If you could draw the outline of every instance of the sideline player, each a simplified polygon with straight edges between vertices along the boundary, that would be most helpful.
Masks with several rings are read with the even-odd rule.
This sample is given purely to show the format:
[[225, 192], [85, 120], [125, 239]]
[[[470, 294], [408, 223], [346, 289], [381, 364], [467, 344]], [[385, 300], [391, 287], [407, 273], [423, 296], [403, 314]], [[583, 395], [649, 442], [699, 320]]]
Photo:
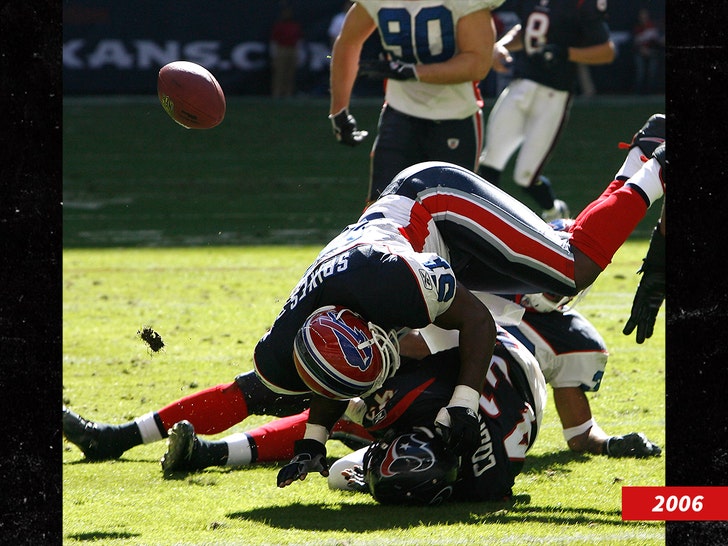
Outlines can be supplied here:
[[[413, 0], [360, 0], [348, 11], [343, 27], [333, 46], [330, 78], [331, 96], [329, 117], [336, 137], [342, 144], [354, 146], [363, 141], [369, 132], [359, 130], [355, 119], [349, 112], [352, 89], [358, 75], [385, 80], [385, 100], [378, 123], [378, 133], [371, 152], [370, 181], [367, 202], [376, 200], [395, 175], [410, 165], [429, 160], [442, 160], [475, 170], [483, 143], [482, 100], [476, 84], [485, 77], [491, 67], [495, 30], [490, 12], [505, 0], [442, 0], [438, 2]], [[362, 46], [375, 30], [379, 33], [382, 47], [389, 60], [360, 60]]]
[[502, 173], [513, 154], [519, 149], [513, 172], [514, 182], [526, 192], [543, 211], [541, 216], [548, 221], [569, 216], [568, 206], [562, 200], [556, 199], [550, 181], [542, 175], [543, 168], [554, 149], [568, 118], [577, 80], [577, 64], [592, 65], [611, 63], [615, 57], [615, 47], [609, 38], [609, 30], [605, 21], [607, 3], [602, 0], [586, 0], [578, 3], [568, 0], [552, 0], [546, 3], [535, 0], [517, 1], [512, 9], [522, 21], [495, 43], [493, 71], [507, 72], [506, 63], [514, 62], [513, 78], [497, 99], [487, 121], [485, 147], [480, 156], [478, 174], [499, 187]]

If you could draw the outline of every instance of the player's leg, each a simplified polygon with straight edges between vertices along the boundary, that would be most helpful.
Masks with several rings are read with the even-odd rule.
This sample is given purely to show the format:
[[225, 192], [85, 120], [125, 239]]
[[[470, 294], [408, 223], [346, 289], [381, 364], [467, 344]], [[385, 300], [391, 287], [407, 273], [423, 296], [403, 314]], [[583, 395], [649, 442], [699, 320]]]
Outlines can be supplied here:
[[167, 437], [167, 432], [175, 423], [185, 420], [190, 421], [200, 434], [213, 434], [221, 432], [242, 421], [250, 414], [290, 415], [301, 411], [307, 406], [310, 399], [309, 395], [291, 396], [281, 396], [267, 389], [252, 371], [237, 376], [234, 382], [211, 387], [182, 398], [156, 411], [152, 411], [124, 424], [114, 425], [89, 421], [67, 409], [63, 409], [63, 431], [68, 440], [78, 446], [89, 460], [101, 460], [118, 458], [127, 450], [137, 445], [155, 442]]
[[523, 140], [526, 120], [526, 107], [529, 101], [532, 90], [527, 80], [516, 80], [510, 84], [499, 96], [490, 113], [487, 122], [485, 136], [485, 146], [480, 155], [478, 173], [481, 177], [499, 187], [501, 175], [513, 153], [517, 150]]
[[278, 419], [249, 431], [230, 435], [220, 440], [205, 440], [198, 437], [194, 426], [188, 421], [180, 421], [171, 428], [167, 444], [167, 450], [161, 460], [162, 469], [167, 474], [180, 471], [196, 471], [212, 466], [244, 466], [257, 463], [287, 460], [293, 457], [293, 446], [295, 441], [303, 437], [308, 416], [308, 410], [299, 414]]
[[522, 190], [532, 198], [543, 211], [542, 216], [547, 221], [568, 216], [568, 209], [562, 201], [558, 201], [550, 181], [541, 174], [544, 167], [555, 147], [568, 119], [572, 98], [568, 92], [556, 90], [537, 84], [524, 130], [524, 138], [514, 166], [514, 181]]
[[467, 118], [456, 120], [427, 121], [427, 130], [421, 136], [421, 145], [424, 152], [423, 160], [428, 159], [446, 161], [474, 171], [477, 171], [478, 161], [483, 144], [483, 134], [484, 130], [482, 110], [479, 110], [471, 116]]
[[578, 215], [570, 229], [571, 234], [570, 245], [584, 255], [578, 281], [584, 287], [590, 285], [604, 268], [610, 263], [613, 256], [644, 216], [648, 208], [664, 194], [663, 169], [665, 165], [665, 144], [657, 148], [651, 159], [644, 164], [640, 170], [620, 187], [605, 197], [598, 199], [596, 203], [586, 208]]
[[[292, 458], [294, 442], [303, 438], [309, 412], [307, 410], [298, 414], [278, 419], [246, 432], [233, 434], [220, 440], [213, 441], [201, 439], [196, 435], [194, 426], [187, 421], [178, 422], [171, 428], [167, 445], [167, 450], [161, 460], [162, 469], [165, 473], [200, 470], [210, 466], [244, 466], [256, 463], [286, 461]], [[360, 448], [369, 444], [373, 439], [362, 426], [342, 418], [332, 429], [331, 438], [340, 440], [350, 447]]]
[[395, 176], [406, 167], [423, 160], [422, 152], [417, 144], [419, 130], [416, 119], [405, 115], [385, 105], [381, 112], [378, 125], [378, 133], [371, 151], [370, 180], [367, 203], [374, 202]]
[[566, 239], [526, 206], [508, 194], [489, 184], [467, 169], [443, 162], [429, 162], [412, 166], [401, 173], [387, 192], [415, 200], [434, 221], [447, 244], [457, 256], [461, 268], [476, 268], [477, 272], [468, 278], [479, 280], [474, 289], [498, 293], [528, 293], [545, 291], [563, 295], [572, 295], [591, 285], [644, 216], [650, 204], [662, 196], [663, 191], [660, 158], [650, 161], [622, 187], [581, 214], [575, 220]]

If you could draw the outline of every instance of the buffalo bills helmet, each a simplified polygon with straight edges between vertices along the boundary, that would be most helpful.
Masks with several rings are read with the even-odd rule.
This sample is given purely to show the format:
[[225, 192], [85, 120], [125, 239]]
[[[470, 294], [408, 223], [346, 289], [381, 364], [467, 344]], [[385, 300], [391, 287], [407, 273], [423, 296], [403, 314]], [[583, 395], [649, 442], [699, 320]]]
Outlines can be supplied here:
[[425, 427], [416, 427], [411, 432], [397, 437], [390, 441], [383, 440], [373, 444], [366, 453], [364, 459], [364, 470], [365, 478], [373, 498], [383, 504], [402, 504], [437, 505], [450, 497], [458, 477], [459, 457], [449, 451], [441, 438]]
[[318, 309], [307, 318], [295, 336], [293, 356], [297, 372], [306, 385], [315, 393], [330, 399], [346, 400], [367, 395], [379, 388], [387, 378], [392, 376], [399, 366], [399, 345], [395, 330], [387, 332], [348, 309], [338, 306], [327, 306]]

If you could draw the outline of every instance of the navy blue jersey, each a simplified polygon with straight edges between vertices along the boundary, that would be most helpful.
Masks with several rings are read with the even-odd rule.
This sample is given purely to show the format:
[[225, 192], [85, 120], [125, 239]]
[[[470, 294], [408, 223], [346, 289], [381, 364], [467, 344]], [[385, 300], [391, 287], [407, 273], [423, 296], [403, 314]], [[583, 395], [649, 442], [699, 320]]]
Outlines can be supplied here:
[[319, 308], [328, 305], [338, 305], [348, 308], [385, 330], [424, 327], [447, 309], [454, 295], [454, 276], [448, 263], [435, 254], [414, 252], [408, 242], [396, 230], [387, 225], [379, 225], [363, 220], [347, 228], [322, 251], [293, 290], [271, 328], [256, 346], [254, 356], [255, 371], [263, 382], [274, 391], [283, 394], [297, 394], [310, 392], [297, 373], [293, 359], [293, 340], [306, 319]]
[[554, 44], [564, 47], [588, 47], [606, 42], [609, 38], [609, 30], [605, 20], [607, 5], [607, 0], [522, 0], [515, 3], [514, 10], [521, 20], [524, 49], [514, 53], [514, 77], [529, 79], [556, 89], [573, 92], [577, 77], [577, 68], [575, 63], [565, 61], [548, 69], [529, 56], [547, 44]]
[[[462, 500], [481, 501], [503, 500], [511, 495], [515, 477], [521, 470], [526, 451], [530, 448], [537, 434], [537, 420], [535, 416], [540, 411], [532, 390], [533, 377], [529, 378], [524, 370], [504, 344], [510, 343], [508, 334], [500, 333], [480, 401], [481, 445], [467, 460], [461, 463], [460, 476], [455, 495]], [[386, 434], [400, 434], [408, 432], [415, 426], [431, 426], [440, 408], [447, 405], [456, 382], [459, 360], [458, 349], [452, 349], [431, 355], [422, 361], [405, 360], [397, 374], [386, 381], [380, 389], [365, 399], [367, 409], [362, 423], [376, 439]], [[527, 365], [538, 367], [535, 361]], [[540, 388], [534, 385], [533, 390]]]

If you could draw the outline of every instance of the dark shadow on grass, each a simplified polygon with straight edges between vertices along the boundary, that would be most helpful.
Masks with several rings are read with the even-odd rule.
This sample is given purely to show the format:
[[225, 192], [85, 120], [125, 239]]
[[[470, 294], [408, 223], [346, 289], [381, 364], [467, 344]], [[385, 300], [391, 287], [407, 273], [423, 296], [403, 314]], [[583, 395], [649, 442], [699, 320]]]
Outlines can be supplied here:
[[568, 467], [572, 464], [580, 464], [589, 461], [593, 456], [589, 454], [577, 453], [566, 450], [553, 452], [536, 455], [529, 453], [526, 459], [522, 473], [527, 474], [541, 474], [547, 472], [552, 472], [556, 471], [569, 473], [571, 471]]
[[79, 533], [67, 535], [69, 538], [80, 541], [101, 542], [102, 544], [104, 540], [130, 539], [141, 535], [139, 533], [121, 532], [108, 532], [98, 531], [94, 532]]
[[448, 503], [435, 507], [415, 507], [353, 504], [296, 504], [255, 508], [247, 511], [228, 513], [227, 518], [254, 521], [276, 528], [287, 529], [292, 528], [311, 531], [333, 531], [342, 530], [342, 521], [347, 531], [363, 532], [393, 529], [406, 529], [413, 526], [467, 524], [499, 524], [531, 522], [558, 525], [613, 525], [622, 528], [626, 525], [653, 525], [658, 528], [661, 522], [625, 522], [621, 520], [621, 512], [617, 510], [604, 511], [591, 508], [571, 508], [560, 506], [532, 506], [528, 495], [516, 496], [512, 503]]

